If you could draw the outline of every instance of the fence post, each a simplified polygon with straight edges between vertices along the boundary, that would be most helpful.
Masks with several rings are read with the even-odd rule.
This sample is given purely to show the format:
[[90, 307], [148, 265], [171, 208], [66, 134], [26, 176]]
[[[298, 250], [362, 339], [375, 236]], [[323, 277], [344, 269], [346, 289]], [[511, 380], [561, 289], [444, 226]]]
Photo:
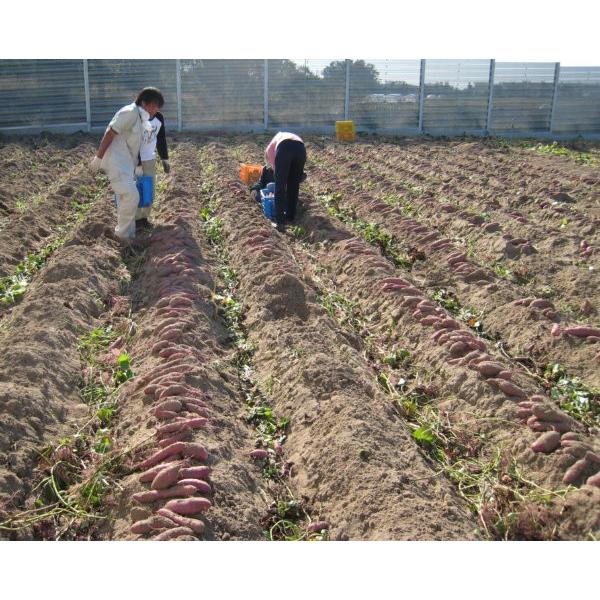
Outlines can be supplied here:
[[560, 74], [560, 62], [556, 62], [555, 65], [553, 94], [551, 107], [549, 127], [549, 132], [552, 133], [554, 126], [554, 121], [555, 109], [557, 101], [558, 95], [558, 90]]
[[182, 130], [182, 110], [181, 87], [181, 63], [180, 59], [176, 59], [176, 85], [177, 107], [177, 129], [180, 133]]
[[421, 58], [420, 67], [420, 77], [419, 100], [419, 105], [418, 128], [420, 133], [423, 133], [424, 100], [425, 76], [426, 60]]
[[263, 127], [266, 132], [268, 128], [268, 113], [269, 109], [268, 92], [268, 59], [264, 59], [264, 99], [263, 110], [264, 114], [263, 119]]
[[346, 59], [346, 68], [345, 89], [344, 112], [344, 120], [349, 120], [349, 101], [350, 83], [351, 65], [351, 61], [348, 59]]
[[488, 108], [487, 112], [486, 125], [486, 134], [489, 135], [490, 131], [492, 117], [493, 105], [493, 93], [495, 70], [495, 59], [490, 59], [489, 80]]
[[83, 69], [84, 83], [85, 97], [86, 113], [87, 131], [90, 132], [91, 130], [91, 106], [89, 84], [88, 59], [83, 59]]

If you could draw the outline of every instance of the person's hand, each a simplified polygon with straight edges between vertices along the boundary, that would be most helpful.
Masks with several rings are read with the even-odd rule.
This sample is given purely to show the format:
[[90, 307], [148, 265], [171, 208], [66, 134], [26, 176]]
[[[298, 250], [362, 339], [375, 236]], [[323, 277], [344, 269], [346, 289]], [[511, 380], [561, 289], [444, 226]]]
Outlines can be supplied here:
[[170, 173], [171, 168], [168, 160], [164, 159], [161, 161], [163, 169], [166, 174]]
[[139, 177], [143, 175], [143, 167], [141, 166], [137, 166], [134, 171], [134, 175], [137, 177]]
[[95, 173], [101, 170], [102, 163], [102, 159], [97, 156], [94, 156], [89, 166], [91, 171]]

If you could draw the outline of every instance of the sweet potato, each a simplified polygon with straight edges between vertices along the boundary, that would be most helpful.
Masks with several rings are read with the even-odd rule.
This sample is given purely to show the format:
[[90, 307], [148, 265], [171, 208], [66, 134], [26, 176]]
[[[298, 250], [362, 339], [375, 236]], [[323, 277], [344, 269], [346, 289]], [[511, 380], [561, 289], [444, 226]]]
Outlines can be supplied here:
[[189, 307], [193, 306], [193, 301], [188, 298], [181, 295], [175, 297], [170, 300], [169, 305], [171, 307]]
[[499, 373], [498, 373], [496, 377], [502, 379], [506, 379], [504, 380], [511, 381], [512, 379], [512, 374], [511, 372], [507, 370], [504, 370]]
[[186, 444], [182, 442], [177, 442], [158, 451], [148, 458], [140, 463], [138, 467], [142, 469], [146, 469], [155, 465], [161, 462], [165, 459], [171, 456], [182, 453], [186, 448]]
[[319, 532], [323, 530], [327, 530], [331, 527], [327, 521], [317, 521], [309, 524], [306, 529], [310, 532]]
[[202, 479], [206, 479], [210, 475], [211, 469], [206, 466], [196, 466], [190, 467], [182, 468], [179, 473], [180, 477], [185, 478]]
[[465, 343], [461, 341], [457, 341], [452, 344], [449, 349], [450, 355], [454, 357], [461, 357], [465, 355], [469, 349], [469, 346]]
[[586, 453], [585, 457], [589, 464], [594, 464], [600, 466], [600, 456], [597, 454], [593, 452], [590, 451]]
[[162, 401], [157, 405], [156, 404], [155, 410], [159, 409], [164, 410], [175, 412], [180, 412], [183, 407], [182, 403], [177, 399], [172, 397], [166, 399]]
[[596, 487], [600, 487], [600, 471], [594, 475], [591, 476], [586, 480], [586, 484], [592, 486]]
[[158, 443], [159, 447], [163, 448], [168, 446], [176, 442], [181, 441], [189, 441], [192, 436], [191, 430], [184, 430], [184, 431], [177, 433], [172, 434], [166, 438], [160, 439]]
[[193, 486], [201, 493], [208, 494], [212, 494], [212, 489], [210, 485], [206, 481], [199, 479], [186, 478], [179, 481], [179, 484], [184, 485], [189, 485]]
[[438, 317], [434, 315], [428, 315], [421, 319], [420, 318], [420, 323], [425, 326], [431, 326], [440, 321], [440, 317]]
[[483, 376], [488, 377], [494, 377], [504, 370], [504, 368], [502, 364], [486, 361], [482, 361], [476, 365], [475, 369], [480, 372]]
[[142, 473], [139, 477], [139, 482], [151, 482], [159, 472], [167, 467], [172, 466], [176, 464], [181, 468], [189, 467], [189, 459], [179, 460], [168, 463], [162, 463], [151, 468]]
[[193, 536], [193, 531], [188, 527], [182, 526], [178, 526], [161, 533], [154, 538], [152, 538], [156, 541], [166, 541], [175, 540], [181, 537]]
[[498, 387], [508, 396], [516, 397], [525, 399], [527, 396], [525, 392], [521, 388], [515, 384], [507, 380], [499, 379]]
[[153, 396], [154, 396], [159, 386], [155, 384], [150, 384], [145, 387], [143, 391], [144, 395]]
[[179, 417], [179, 413], [174, 412], [172, 411], [168, 411], [160, 409], [155, 409], [153, 412], [154, 416], [158, 419], [163, 420], [168, 420]]
[[544, 433], [534, 441], [531, 447], [534, 452], [540, 452], [549, 453], [557, 449], [560, 445], [560, 433], [553, 431]]
[[166, 340], [176, 340], [181, 338], [184, 332], [180, 329], [172, 329], [167, 332], [160, 335], [161, 339]]
[[439, 323], [435, 325], [436, 328], [449, 329], [460, 329], [460, 325], [455, 319], [447, 318], [445, 319], [444, 319]]
[[185, 402], [186, 411], [187, 410], [196, 414], [199, 416], [206, 418], [209, 417], [209, 413], [207, 409], [203, 408], [199, 405], [194, 403]]
[[575, 462], [566, 472], [563, 478], [563, 483], [568, 484], [574, 484], [583, 474], [588, 466], [588, 461], [584, 458]]
[[574, 327], [569, 327], [564, 329], [563, 332], [569, 335], [577, 337], [587, 337], [589, 336], [600, 337], [600, 329], [594, 327], [582, 326], [578, 326]]
[[155, 343], [152, 347], [151, 352], [152, 355], [158, 355], [160, 351], [165, 349], [165, 348], [169, 347], [170, 343], [169, 341], [160, 341]]
[[533, 414], [541, 420], [550, 421], [568, 421], [569, 419], [567, 415], [563, 412], [547, 404], [535, 403], [532, 408]]
[[160, 490], [168, 488], [177, 482], [179, 477], [180, 466], [178, 463], [164, 468], [158, 472], [152, 481], [151, 485], [151, 489], [156, 490]]
[[182, 428], [185, 418], [179, 417], [169, 423], [159, 426], [156, 430], [156, 434], [160, 436], [162, 435], [174, 433], [179, 432]]
[[192, 389], [185, 385], [179, 384], [174, 384], [176, 385], [171, 385], [167, 387], [161, 393], [159, 397], [161, 400], [173, 396], [187, 396], [191, 389]]
[[255, 449], [248, 454], [252, 458], [263, 459], [268, 457], [269, 456], [269, 452], [267, 450], [263, 449]]
[[183, 452], [185, 456], [196, 459], [202, 461], [208, 459], [208, 453], [206, 449], [201, 444], [197, 443], [185, 443]]
[[169, 498], [191, 496], [196, 493], [196, 488], [192, 486], [175, 485], [167, 489], [161, 490], [155, 490], [140, 492], [132, 495], [132, 499], [140, 503], [150, 503]]
[[179, 515], [190, 516], [207, 511], [213, 504], [206, 498], [188, 498], [186, 499], [181, 499], [171, 500], [165, 504], [165, 508], [174, 512]]
[[185, 517], [174, 512], [166, 508], [162, 508], [158, 510], [158, 514], [172, 521], [177, 524], [185, 527], [189, 527], [195, 533], [199, 534], [203, 533], [205, 526], [203, 521], [189, 517]]
[[131, 526], [130, 529], [131, 533], [138, 534], [143, 534], [158, 530], [171, 528], [175, 526], [175, 522], [167, 517], [162, 515], [155, 515], [150, 518], [138, 521]]
[[535, 299], [528, 305], [532, 308], [544, 309], [545, 308], [553, 308], [553, 304], [548, 300], [544, 299]]

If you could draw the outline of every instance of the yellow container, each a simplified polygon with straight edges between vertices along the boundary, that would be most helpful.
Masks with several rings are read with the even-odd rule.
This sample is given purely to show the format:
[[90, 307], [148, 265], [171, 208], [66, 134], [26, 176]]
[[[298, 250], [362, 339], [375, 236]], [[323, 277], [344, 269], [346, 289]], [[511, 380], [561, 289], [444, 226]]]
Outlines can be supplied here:
[[262, 166], [253, 164], [242, 164], [240, 168], [240, 177], [242, 181], [248, 185], [252, 185], [257, 182], [260, 178], [262, 170]]
[[354, 121], [335, 121], [336, 135], [336, 139], [342, 141], [354, 141], [356, 136], [356, 131]]

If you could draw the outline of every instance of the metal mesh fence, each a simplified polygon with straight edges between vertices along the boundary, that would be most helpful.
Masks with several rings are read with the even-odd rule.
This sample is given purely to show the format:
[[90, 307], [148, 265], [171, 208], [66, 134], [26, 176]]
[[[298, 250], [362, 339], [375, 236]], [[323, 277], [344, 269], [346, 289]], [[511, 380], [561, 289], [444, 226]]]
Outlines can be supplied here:
[[461, 133], [600, 137], [600, 67], [562, 67], [557, 63], [508, 63], [489, 60], [383, 60], [305, 59], [183, 60], [0, 60], [0, 132], [34, 132], [44, 130], [87, 130], [104, 128], [118, 109], [134, 100], [138, 91], [149, 84], [161, 88], [167, 100], [163, 111], [168, 130], [228, 130], [238, 131], [283, 129], [332, 131], [336, 120], [354, 120], [358, 131], [379, 132], [452, 134]]

